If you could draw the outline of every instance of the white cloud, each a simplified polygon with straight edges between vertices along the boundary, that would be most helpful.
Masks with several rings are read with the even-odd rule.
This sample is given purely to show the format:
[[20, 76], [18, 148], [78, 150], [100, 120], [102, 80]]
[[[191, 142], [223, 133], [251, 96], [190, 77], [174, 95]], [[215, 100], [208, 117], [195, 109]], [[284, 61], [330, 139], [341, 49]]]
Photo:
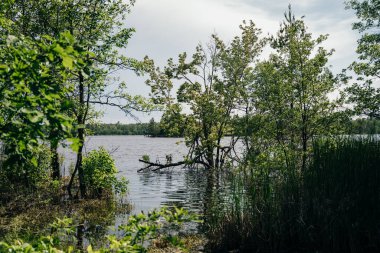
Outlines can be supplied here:
[[[354, 59], [357, 36], [351, 29], [351, 24], [354, 19], [353, 13], [344, 9], [343, 0], [335, 1], [325, 0], [269, 0], [157, 0], [138, 0], [127, 20], [127, 26], [136, 27], [136, 33], [131, 40], [125, 52], [128, 56], [139, 58], [149, 55], [160, 65], [165, 64], [167, 58], [175, 57], [180, 53], [185, 51], [191, 54], [198, 43], [207, 43], [212, 33], [216, 32], [223, 40], [230, 41], [234, 36], [239, 34], [239, 24], [244, 20], [253, 20], [258, 27], [262, 29], [264, 35], [276, 33], [283, 18], [283, 14], [290, 2], [297, 18], [304, 15], [306, 23], [315, 37], [321, 34], [330, 34], [329, 38], [323, 45], [327, 48], [334, 48], [336, 51], [330, 61], [334, 68], [334, 72], [338, 72], [342, 68], [346, 67]], [[149, 90], [144, 84], [142, 79], [133, 78], [133, 74], [126, 72], [121, 74], [123, 78], [131, 83], [130, 89], [135, 94], [148, 94]], [[104, 121], [126, 121], [123, 115], [113, 110], [108, 110], [105, 116]], [[146, 121], [152, 116], [140, 116], [141, 120]]]

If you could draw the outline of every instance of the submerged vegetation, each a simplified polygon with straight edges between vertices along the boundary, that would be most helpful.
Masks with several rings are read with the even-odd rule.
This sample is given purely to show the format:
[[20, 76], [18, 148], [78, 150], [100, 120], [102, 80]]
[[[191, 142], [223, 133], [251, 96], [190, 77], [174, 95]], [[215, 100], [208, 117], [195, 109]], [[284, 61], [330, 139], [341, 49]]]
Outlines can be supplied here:
[[[379, 252], [380, 174], [380, 146], [378, 136], [356, 136], [363, 133], [379, 133], [379, 89], [375, 86], [379, 79], [379, 1], [347, 1], [346, 5], [355, 11], [359, 19], [353, 26], [362, 36], [358, 43], [359, 59], [347, 68], [356, 74], [356, 80], [348, 76], [346, 70], [336, 77], [332, 72], [328, 62], [334, 51], [323, 48], [327, 35], [312, 36], [303, 18], [296, 18], [290, 6], [276, 35], [264, 36], [253, 21], [244, 21], [240, 27], [240, 34], [227, 43], [214, 34], [207, 45], [198, 45], [190, 58], [186, 52], [179, 55], [178, 60], [169, 59], [163, 68], [157, 67], [152, 59], [137, 60], [121, 55], [134, 31], [123, 24], [135, 1], [111, 0], [5, 0], [0, 3], [0, 238], [0, 252], [138, 252], [187, 251], [191, 240], [207, 245], [202, 250], [213, 252]], [[129, 216], [128, 222], [117, 225], [118, 231], [112, 233], [108, 227], [116, 225], [116, 213], [129, 214], [129, 205], [125, 204], [123, 196], [127, 191], [128, 180], [118, 177], [114, 160], [109, 152], [103, 148], [85, 153], [85, 136], [98, 133], [111, 134], [142, 134], [152, 136], [183, 137], [189, 153], [180, 161], [173, 161], [172, 155], [166, 155], [166, 163], [152, 162], [147, 153], [140, 161], [147, 166], [139, 171], [155, 171], [176, 166], [205, 170], [205, 193], [203, 197], [203, 224], [199, 230], [207, 239], [181, 232], [185, 222], [199, 222], [198, 216], [176, 207]], [[149, 123], [124, 126], [120, 124], [95, 125], [99, 113], [94, 105], [113, 106], [133, 117], [133, 111], [163, 110], [159, 124], [152, 119]], [[151, 88], [150, 99], [126, 93], [127, 85], [115, 78], [116, 70], [129, 70], [138, 75], [148, 74], [147, 85]], [[77, 157], [68, 177], [61, 172], [62, 159], [57, 151], [61, 145], [72, 149]], [[264, 47], [270, 51], [268, 57], [262, 58]]]

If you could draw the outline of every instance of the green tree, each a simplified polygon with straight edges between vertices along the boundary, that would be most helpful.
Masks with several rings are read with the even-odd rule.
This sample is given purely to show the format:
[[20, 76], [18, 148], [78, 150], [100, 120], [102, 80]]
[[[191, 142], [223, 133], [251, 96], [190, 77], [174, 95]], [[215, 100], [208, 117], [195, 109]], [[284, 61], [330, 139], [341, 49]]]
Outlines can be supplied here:
[[183, 115], [182, 110], [180, 104], [176, 103], [167, 108], [161, 118], [159, 125], [160, 128], [163, 136], [174, 137], [183, 137], [184, 135], [186, 121], [186, 117]]
[[[188, 163], [195, 164], [201, 164], [211, 171], [223, 167], [236, 141], [234, 137], [229, 145], [223, 145], [222, 140], [231, 128], [231, 122], [232, 116], [238, 109], [245, 86], [250, 82], [252, 66], [261, 50], [263, 43], [259, 40], [260, 29], [256, 28], [253, 22], [245, 23], [240, 26], [241, 36], [236, 36], [230, 44], [225, 44], [217, 35], [213, 35], [210, 43], [205, 47], [198, 45], [195, 52], [189, 61], [186, 53], [179, 54], [178, 63], [174, 63], [173, 59], [169, 59], [167, 66], [162, 70], [151, 68], [150, 79], [146, 82], [151, 86], [155, 101], [165, 105], [166, 111], [164, 115], [169, 118], [174, 115], [177, 119], [181, 119], [184, 135], [189, 151], [187, 158]], [[175, 98], [171, 94], [174, 80], [182, 81]]]
[[70, 101], [64, 98], [66, 93], [72, 90], [72, 86], [62, 84], [71, 77], [71, 71], [82, 68], [85, 64], [81, 57], [82, 52], [74, 48], [74, 39], [70, 33], [62, 33], [57, 40], [46, 35], [35, 40], [21, 35], [17, 36], [10, 27], [13, 22], [0, 15], [1, 24], [10, 24], [0, 28], [4, 31], [0, 38], [0, 91], [0, 138], [3, 142], [8, 156], [7, 164], [13, 168], [10, 174], [16, 173], [24, 178], [24, 182], [28, 184], [28, 176], [33, 167], [37, 167], [37, 160], [35, 156], [35, 149], [39, 147], [39, 140], [48, 140], [49, 136], [46, 130], [51, 127], [58, 129], [62, 134], [67, 136], [71, 130], [72, 120], [62, 112], [71, 106]]
[[366, 0], [362, 1], [356, 0], [350, 0], [346, 2], [346, 7], [354, 10], [359, 20], [353, 24], [353, 29], [359, 31], [361, 37], [358, 41], [358, 46], [356, 51], [360, 58], [349, 67], [357, 74], [359, 82], [355, 83], [347, 89], [349, 95], [348, 98], [348, 102], [354, 103], [354, 110], [357, 115], [365, 115], [371, 118], [380, 118], [380, 88], [378, 87], [380, 80], [380, 18], [380, 0]]
[[[336, 119], [336, 103], [330, 100], [328, 96], [335, 88], [335, 79], [330, 70], [326, 66], [333, 51], [328, 51], [319, 45], [328, 38], [325, 34], [313, 39], [302, 19], [295, 19], [289, 6], [289, 12], [285, 15], [286, 19], [281, 25], [279, 32], [270, 39], [270, 43], [275, 52], [270, 55], [269, 59], [264, 61], [257, 65], [255, 81], [252, 88], [252, 97], [255, 107], [256, 118], [260, 126], [255, 141], [272, 140], [274, 145], [281, 148], [287, 167], [294, 161], [300, 161], [300, 168], [305, 169], [311, 141], [314, 137], [331, 133], [334, 129], [334, 123]], [[292, 157], [301, 153], [300, 159]]]
[[147, 130], [146, 134], [149, 136], [154, 137], [156, 137], [160, 135], [160, 129], [158, 123], [155, 122], [154, 118], [151, 118], [151, 119], [148, 124], [147, 126]]
[[[74, 118], [77, 131], [75, 136], [79, 140], [74, 145], [77, 152], [77, 161], [68, 188], [70, 197], [75, 175], [78, 173], [81, 197], [86, 197], [86, 188], [82, 164], [86, 122], [92, 117], [92, 110], [94, 104], [116, 106], [131, 116], [131, 110], [149, 110], [149, 104], [140, 96], [132, 96], [125, 92], [126, 84], [113, 78], [111, 74], [120, 69], [128, 69], [140, 74], [143, 67], [141, 62], [121, 55], [119, 49], [125, 47], [134, 30], [130, 28], [125, 28], [124, 21], [134, 1], [110, 0], [111, 1], [97, 0], [62, 1], [56, 0], [16, 0], [6, 13], [14, 22], [14, 30], [32, 37], [37, 38], [44, 34], [48, 34], [54, 37], [61, 32], [67, 30], [76, 38], [78, 44], [91, 54], [87, 55], [87, 60], [93, 63], [82, 70], [75, 72], [69, 83], [74, 84], [74, 90], [67, 95], [74, 104], [70, 115]], [[118, 83], [117, 87], [109, 87], [109, 83]]]

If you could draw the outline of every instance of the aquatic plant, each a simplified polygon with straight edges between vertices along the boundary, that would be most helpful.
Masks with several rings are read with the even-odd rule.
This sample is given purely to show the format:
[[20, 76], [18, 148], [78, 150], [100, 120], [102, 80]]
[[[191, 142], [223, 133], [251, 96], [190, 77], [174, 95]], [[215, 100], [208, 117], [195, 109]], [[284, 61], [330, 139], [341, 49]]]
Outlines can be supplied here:
[[380, 160], [380, 141], [372, 138], [351, 138], [320, 138], [314, 142], [311, 161], [303, 174], [295, 168], [279, 168], [269, 160], [265, 163], [260, 163], [259, 159], [247, 169], [237, 172], [228, 181], [229, 186], [223, 202], [216, 202], [211, 212], [214, 216], [206, 219], [209, 239], [208, 248], [214, 252], [221, 252], [231, 250], [238, 250], [242, 252], [276, 252], [280, 251], [291, 252], [371, 252], [379, 252], [380, 244], [378, 238], [380, 223], [378, 216], [380, 212], [380, 172], [379, 168]]

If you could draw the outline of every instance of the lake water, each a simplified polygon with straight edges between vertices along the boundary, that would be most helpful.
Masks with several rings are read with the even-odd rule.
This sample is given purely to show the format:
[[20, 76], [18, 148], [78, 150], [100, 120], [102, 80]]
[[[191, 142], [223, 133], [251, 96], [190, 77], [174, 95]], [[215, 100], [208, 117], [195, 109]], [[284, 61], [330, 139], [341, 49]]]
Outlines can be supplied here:
[[[205, 179], [204, 170], [186, 169], [179, 167], [165, 169], [158, 172], [136, 172], [145, 165], [137, 160], [144, 155], [149, 155], [152, 162], [158, 160], [164, 163], [166, 154], [171, 154], [173, 158], [173, 162], [181, 160], [188, 153], [183, 138], [151, 138], [143, 136], [91, 136], [87, 138], [84, 149], [85, 153], [102, 146], [109, 151], [114, 159], [119, 172], [118, 176], [127, 178], [129, 182], [129, 190], [127, 198], [133, 206], [132, 213], [145, 212], [161, 206], [175, 206], [184, 207], [193, 211], [201, 211]], [[64, 156], [64, 172], [67, 176], [70, 164], [75, 162], [75, 154], [68, 149], [61, 149], [60, 151]]]

